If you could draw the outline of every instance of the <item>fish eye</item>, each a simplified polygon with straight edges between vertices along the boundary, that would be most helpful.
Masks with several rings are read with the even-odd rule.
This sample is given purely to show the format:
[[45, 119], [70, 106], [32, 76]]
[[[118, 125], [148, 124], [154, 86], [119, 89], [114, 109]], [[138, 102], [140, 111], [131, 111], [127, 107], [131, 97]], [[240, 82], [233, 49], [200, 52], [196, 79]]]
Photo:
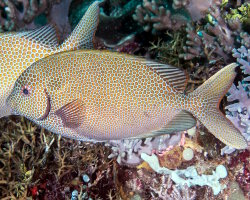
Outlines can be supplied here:
[[26, 85], [22, 87], [21, 90], [21, 95], [27, 97], [25, 96], [29, 96], [31, 93], [31, 88], [28, 86]]

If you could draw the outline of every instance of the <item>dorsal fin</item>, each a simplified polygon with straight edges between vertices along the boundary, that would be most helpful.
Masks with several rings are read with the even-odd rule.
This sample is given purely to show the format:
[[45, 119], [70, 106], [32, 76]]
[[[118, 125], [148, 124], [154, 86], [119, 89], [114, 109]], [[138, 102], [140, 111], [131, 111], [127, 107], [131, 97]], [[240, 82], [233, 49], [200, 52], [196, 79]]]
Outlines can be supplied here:
[[188, 76], [186, 72], [179, 69], [173, 66], [156, 62], [154, 61], [146, 60], [145, 58], [138, 56], [130, 55], [123, 53], [117, 52], [113, 52], [109, 50], [104, 50], [100, 51], [90, 52], [91, 54], [95, 53], [96, 54], [109, 54], [113, 57], [118, 57], [131, 60], [133, 61], [137, 61], [148, 66], [150, 69], [157, 73], [169, 84], [178, 91], [183, 93], [185, 89], [188, 81]]
[[87, 49], [93, 49], [94, 45], [93, 46], [93, 42], [95, 34], [99, 21], [99, 4], [102, 2], [96, 1], [95, 2], [91, 4], [83, 17], [75, 28], [71, 34], [66, 40], [60, 47], [60, 50], [63, 51], [70, 49], [78, 49], [82, 48]]
[[151, 69], [157, 73], [168, 83], [177, 90], [177, 91], [182, 92], [185, 90], [188, 80], [188, 76], [186, 72], [179, 69], [173, 66], [156, 62], [152, 61], [145, 61], [142, 63], [148, 65]]
[[45, 46], [49, 47], [54, 48], [58, 46], [58, 39], [57, 37], [55, 28], [51, 25], [47, 25], [40, 28], [29, 31], [27, 31], [16, 34], [17, 36], [25, 38], [32, 40], [34, 40], [39, 43], [44, 45]]

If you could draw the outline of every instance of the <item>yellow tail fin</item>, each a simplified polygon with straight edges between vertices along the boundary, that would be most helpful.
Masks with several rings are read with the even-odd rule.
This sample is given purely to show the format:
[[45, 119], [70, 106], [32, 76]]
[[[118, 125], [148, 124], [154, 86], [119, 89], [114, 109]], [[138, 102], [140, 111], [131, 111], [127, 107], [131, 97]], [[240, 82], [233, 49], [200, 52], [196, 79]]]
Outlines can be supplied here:
[[243, 149], [247, 147], [247, 143], [245, 139], [237, 128], [223, 115], [219, 109], [219, 104], [221, 100], [231, 86], [233, 82], [236, 75], [235, 68], [236, 70], [237, 64], [233, 63], [228, 65], [221, 70], [210, 78], [202, 85], [198, 88], [192, 93], [188, 95], [188, 101], [192, 106], [187, 109], [197, 118], [198, 118], [211, 133], [220, 140], [227, 145], [228, 145], [237, 149]]

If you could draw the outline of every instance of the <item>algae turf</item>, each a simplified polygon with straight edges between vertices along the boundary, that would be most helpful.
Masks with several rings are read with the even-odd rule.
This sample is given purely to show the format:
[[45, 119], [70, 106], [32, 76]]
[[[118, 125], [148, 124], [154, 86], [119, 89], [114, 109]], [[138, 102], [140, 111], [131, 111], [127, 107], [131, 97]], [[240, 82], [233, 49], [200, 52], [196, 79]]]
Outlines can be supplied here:
[[[92, 145], [62, 138], [37, 127], [31, 122], [21, 117], [5, 118], [0, 121], [1, 128], [0, 147], [1, 145], [0, 158], [0, 180], [1, 199], [70, 199], [72, 189], [81, 189], [84, 184], [80, 177], [85, 173], [89, 174], [92, 184], [88, 186], [88, 194], [95, 200], [99, 196], [106, 197], [106, 191], [116, 191], [113, 179], [113, 160], [107, 159], [111, 151], [101, 144]], [[100, 191], [98, 188], [104, 188]]]

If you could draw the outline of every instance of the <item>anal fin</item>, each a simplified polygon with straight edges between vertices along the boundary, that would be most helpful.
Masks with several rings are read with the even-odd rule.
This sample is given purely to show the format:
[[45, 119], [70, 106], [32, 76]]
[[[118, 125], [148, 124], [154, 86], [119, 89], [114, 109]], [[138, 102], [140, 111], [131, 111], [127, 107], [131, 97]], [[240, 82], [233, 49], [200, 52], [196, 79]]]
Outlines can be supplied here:
[[192, 114], [186, 111], [183, 110], [177, 114], [168, 124], [160, 129], [152, 131], [148, 133], [134, 137], [132, 138], [140, 138], [153, 137], [171, 133], [178, 132], [190, 129], [196, 125], [196, 121]]

